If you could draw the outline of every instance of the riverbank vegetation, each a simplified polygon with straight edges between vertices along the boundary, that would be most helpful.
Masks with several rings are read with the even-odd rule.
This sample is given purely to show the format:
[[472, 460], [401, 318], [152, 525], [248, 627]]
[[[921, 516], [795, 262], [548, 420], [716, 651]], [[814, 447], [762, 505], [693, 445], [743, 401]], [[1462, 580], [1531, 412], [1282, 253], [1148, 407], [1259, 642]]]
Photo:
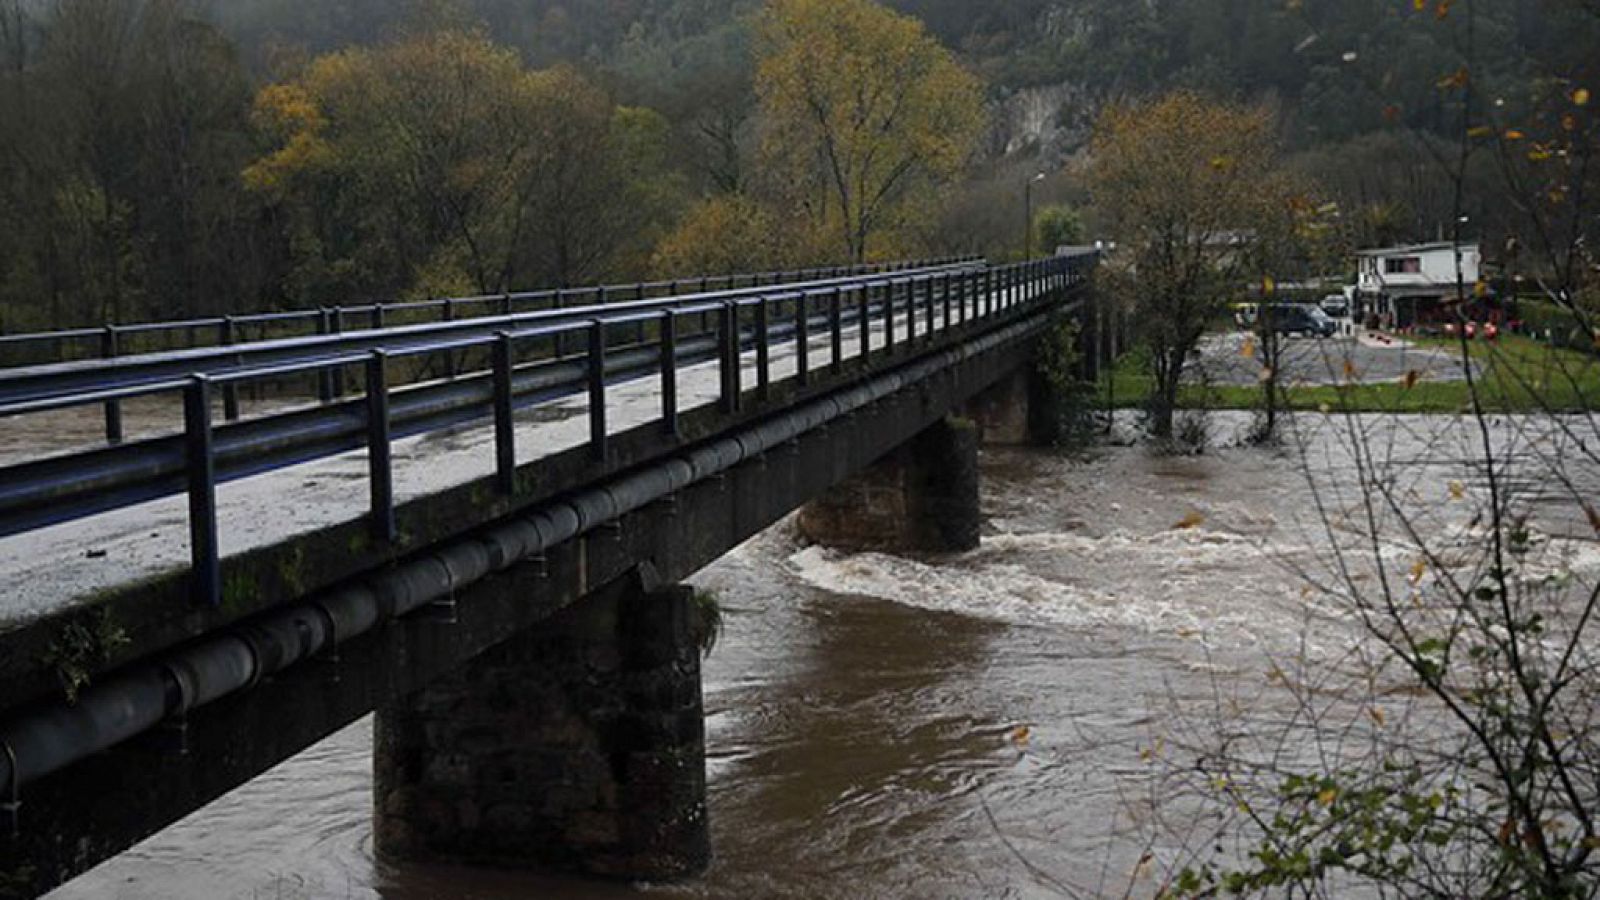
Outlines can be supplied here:
[[[984, 123], [984, 85], [916, 20], [867, 0], [771, 0], [709, 30], [692, 71], [666, 62], [645, 64], [642, 48], [601, 59], [516, 46], [515, 9], [437, 0], [373, 4], [221, 5], [214, 20], [204, 5], [183, 0], [0, 1], [0, 252], [0, 333], [97, 324], [592, 284], [598, 282], [835, 264], [949, 252], [931, 233], [945, 188], [968, 172]], [[593, 12], [562, 22], [535, 14], [552, 32], [583, 30]], [[674, 67], [669, 84], [624, 69]]]
[[[1588, 412], [1600, 405], [1600, 356], [1555, 347], [1521, 335], [1504, 335], [1495, 342], [1470, 342], [1466, 350], [1480, 372], [1473, 387], [1460, 377], [1460, 366], [1441, 368], [1435, 359], [1427, 377], [1419, 371], [1387, 382], [1361, 381], [1362, 373], [1354, 370], [1344, 377], [1338, 348], [1331, 348], [1310, 365], [1333, 384], [1284, 383], [1280, 386], [1282, 409], [1304, 412], [1398, 413], [1462, 414], [1471, 411], [1475, 392], [1486, 411], [1500, 413]], [[1154, 388], [1143, 348], [1135, 348], [1102, 375], [1095, 392], [1101, 408], [1147, 410]], [[1257, 410], [1263, 403], [1261, 387], [1197, 382], [1180, 386], [1175, 408], [1185, 410]], [[1418, 347], [1459, 354], [1459, 342], [1443, 337], [1417, 340]]]

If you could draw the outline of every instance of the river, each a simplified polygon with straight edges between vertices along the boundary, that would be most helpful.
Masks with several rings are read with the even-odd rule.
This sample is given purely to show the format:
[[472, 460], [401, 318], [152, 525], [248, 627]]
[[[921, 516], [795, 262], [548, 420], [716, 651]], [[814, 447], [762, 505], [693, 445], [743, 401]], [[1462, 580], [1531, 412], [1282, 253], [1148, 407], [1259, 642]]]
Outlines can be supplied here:
[[[942, 560], [844, 554], [801, 545], [787, 522], [759, 536], [695, 577], [724, 604], [726, 632], [705, 667], [710, 795], [715, 861], [705, 878], [679, 886], [604, 885], [506, 872], [376, 863], [371, 847], [370, 719], [352, 726], [50, 896], [57, 899], [111, 897], [146, 900], [365, 898], [633, 897], [1010, 897], [1151, 895], [1180, 845], [1201, 832], [1206, 810], [1186, 807], [1175, 822], [1156, 758], [1165, 744], [1205, 731], [1206, 709], [1262, 718], [1289, 714], [1270, 686], [1284, 658], [1335, 658], [1356, 639], [1353, 624], [1305, 590], [1301, 572], [1313, 570], [1326, 540], [1298, 452], [1234, 447], [1174, 458], [1127, 444], [1102, 447], [1082, 459], [1017, 448], [984, 451], [986, 537], [980, 550]], [[1592, 540], [1567, 562], [1585, 572], [1600, 571]], [[1442, 498], [1449, 471], [1426, 473]]]

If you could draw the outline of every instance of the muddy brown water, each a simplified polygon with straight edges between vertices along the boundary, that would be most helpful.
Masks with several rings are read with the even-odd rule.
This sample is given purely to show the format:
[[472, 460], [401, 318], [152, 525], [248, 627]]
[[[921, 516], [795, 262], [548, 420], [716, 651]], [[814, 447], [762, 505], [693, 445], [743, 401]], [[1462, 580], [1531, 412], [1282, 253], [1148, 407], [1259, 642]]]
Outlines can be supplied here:
[[[1332, 654], [1353, 639], [1350, 625], [1307, 599], [1293, 569], [1315, 557], [1318, 537], [1300, 464], [1294, 454], [1231, 448], [1192, 458], [1156, 457], [1140, 447], [1109, 447], [1082, 461], [1022, 449], [984, 451], [986, 540], [978, 552], [937, 559], [842, 554], [802, 545], [783, 523], [725, 557], [694, 580], [720, 594], [726, 630], [705, 671], [710, 796], [715, 862], [704, 878], [674, 886], [601, 884], [503, 871], [381, 863], [371, 845], [370, 719], [352, 726], [50, 896], [60, 900], [109, 897], [151, 900], [323, 898], [746, 897], [1029, 897], [1150, 895], [1181, 839], [1157, 828], [1152, 793], [1160, 791], [1145, 757], [1187, 711], [1211, 707], [1224, 692], [1261, 686], [1270, 656], [1326, 646]], [[1270, 700], [1249, 714], [1274, 715]]]

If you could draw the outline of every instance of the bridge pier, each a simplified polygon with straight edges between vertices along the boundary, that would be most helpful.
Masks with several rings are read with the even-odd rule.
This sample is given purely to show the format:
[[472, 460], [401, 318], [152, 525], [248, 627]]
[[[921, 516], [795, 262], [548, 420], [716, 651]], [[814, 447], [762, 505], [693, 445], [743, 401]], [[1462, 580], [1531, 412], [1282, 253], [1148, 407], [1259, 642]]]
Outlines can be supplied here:
[[709, 863], [710, 849], [705, 797], [704, 734], [697, 613], [691, 589], [682, 586], [654, 587], [652, 572], [637, 570], [379, 712], [375, 741], [375, 845], [386, 858], [476, 863], [568, 871], [610, 878], [662, 880], [694, 875]]
[[980, 430], [970, 421], [947, 416], [803, 508], [798, 519], [801, 533], [814, 542], [851, 550], [880, 550], [918, 552], [960, 552], [978, 547], [980, 528], [978, 452]]
[[1057, 431], [1055, 423], [1056, 400], [1050, 387], [1032, 365], [1022, 366], [972, 398], [965, 406], [964, 414], [977, 424], [983, 445], [1008, 446], [1048, 445], [1054, 441]]

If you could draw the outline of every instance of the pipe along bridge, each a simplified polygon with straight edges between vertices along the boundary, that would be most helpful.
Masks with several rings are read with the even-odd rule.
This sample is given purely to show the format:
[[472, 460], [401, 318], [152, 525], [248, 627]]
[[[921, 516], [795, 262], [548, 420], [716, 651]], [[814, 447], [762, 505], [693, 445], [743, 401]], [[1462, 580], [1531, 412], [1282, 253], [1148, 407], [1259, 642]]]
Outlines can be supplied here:
[[929, 552], [968, 550], [978, 542], [978, 441], [1024, 439], [1041, 409], [1033, 346], [1081, 307], [1097, 257], [1093, 252], [1007, 265], [962, 259], [447, 301], [421, 305], [123, 326], [0, 338], [0, 419], [20, 439], [0, 441], [0, 896], [33, 896], [70, 879], [375, 710], [376, 849], [384, 857], [543, 867], [617, 878], [662, 879], [694, 875], [709, 861], [699, 647], [712, 611], [679, 582], [795, 509], [811, 540]]

